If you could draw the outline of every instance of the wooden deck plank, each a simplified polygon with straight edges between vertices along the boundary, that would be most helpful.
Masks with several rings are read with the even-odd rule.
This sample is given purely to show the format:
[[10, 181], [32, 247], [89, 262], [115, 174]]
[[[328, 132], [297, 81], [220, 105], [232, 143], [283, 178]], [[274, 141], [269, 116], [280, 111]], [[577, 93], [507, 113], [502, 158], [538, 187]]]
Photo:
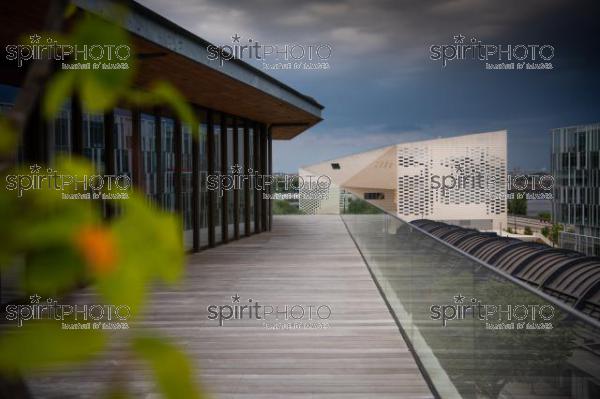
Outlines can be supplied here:
[[[373, 281], [359, 253], [338, 216], [276, 216], [273, 231], [250, 237], [189, 256], [186, 278], [180, 287], [156, 287], [145, 319], [131, 327], [142, 329], [152, 328], [172, 338], [191, 355], [198, 370], [198, 378], [214, 399], [327, 398], [429, 398], [433, 397]], [[133, 393], [146, 398], [159, 397], [149, 377], [149, 370], [139, 361], [121, 356], [119, 348], [114, 347], [97, 360], [78, 369], [39, 375], [28, 380], [33, 392], [40, 398], [96, 397], [106, 383], [110, 383], [113, 369], [118, 366], [125, 366], [132, 375], [129, 381]], [[238, 294], [243, 302], [250, 298], [264, 305], [323, 304], [332, 308], [328, 329], [267, 330], [259, 320], [232, 320], [219, 327], [216, 321], [208, 319], [207, 305], [231, 305], [231, 296]], [[93, 303], [93, 293], [83, 292], [76, 297], [77, 303]]]

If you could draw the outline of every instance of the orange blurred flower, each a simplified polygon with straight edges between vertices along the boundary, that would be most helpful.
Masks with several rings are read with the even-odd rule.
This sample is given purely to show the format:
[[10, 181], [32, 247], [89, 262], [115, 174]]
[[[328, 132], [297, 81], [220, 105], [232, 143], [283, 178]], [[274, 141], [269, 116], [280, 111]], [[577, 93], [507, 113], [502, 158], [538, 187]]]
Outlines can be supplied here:
[[85, 226], [78, 234], [75, 240], [76, 246], [85, 259], [92, 273], [98, 276], [104, 276], [109, 274], [116, 268], [117, 250], [113, 235], [109, 229], [98, 226]]

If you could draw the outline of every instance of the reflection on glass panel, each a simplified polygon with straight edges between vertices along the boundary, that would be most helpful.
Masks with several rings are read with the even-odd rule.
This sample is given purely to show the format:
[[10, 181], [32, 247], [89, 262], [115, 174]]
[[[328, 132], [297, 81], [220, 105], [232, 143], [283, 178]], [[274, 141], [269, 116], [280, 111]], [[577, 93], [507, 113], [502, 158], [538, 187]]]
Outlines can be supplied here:
[[[443, 244], [416, 226], [367, 205], [360, 208], [360, 213], [344, 214], [342, 218], [374, 275], [422, 365], [441, 397], [484, 398], [565, 398], [590, 399], [599, 397], [600, 383], [598, 375], [600, 331], [588, 321], [569, 313], [547, 298], [534, 293], [537, 288], [526, 289], [493, 270], [456, 249]], [[454, 229], [430, 232], [466, 248], [470, 240], [475, 243], [472, 230], [459, 231]], [[535, 265], [513, 254], [527, 276], [542, 276], [556, 266], [550, 263], [531, 273], [526, 269]], [[488, 245], [490, 251], [500, 251], [501, 246]], [[503, 260], [511, 253], [504, 251]]]
[[[221, 170], [221, 114], [215, 113], [213, 117], [214, 145], [214, 162], [213, 169], [217, 175]], [[215, 243], [220, 243], [222, 240], [222, 230], [221, 226], [222, 222], [222, 200], [218, 191], [214, 191], [212, 195], [215, 195], [215, 204], [214, 215], [215, 227], [214, 231], [215, 235]]]
[[18, 87], [4, 84], [0, 84], [0, 114], [4, 114], [7, 111], [12, 108], [16, 99], [19, 89]]
[[[249, 169], [255, 172], [254, 163], [255, 158], [254, 147], [254, 139], [255, 141], [254, 129], [251, 125], [248, 129], [249, 141]], [[254, 204], [255, 202], [255, 194], [254, 189], [256, 185], [252, 184], [250, 190], [249, 202], [250, 222], [250, 229], [251, 233], [254, 233], [255, 217], [254, 218], [255, 212]]]
[[83, 155], [90, 160], [98, 173], [104, 173], [105, 169], [104, 144], [104, 131], [103, 114], [94, 114], [85, 112], [83, 115], [83, 127], [82, 136]]
[[[11, 301], [24, 297], [25, 293], [23, 291], [21, 282], [24, 275], [24, 266], [18, 267], [10, 267], [2, 268], [0, 275], [0, 304], [4, 304]], [[17, 87], [1, 84], [0, 85], [0, 115], [4, 115], [9, 110], [13, 107], [15, 99], [19, 89]], [[23, 162], [23, 149], [22, 140], [21, 140], [18, 147], [17, 158], [17, 163], [20, 164]]]
[[[0, 84], [0, 115], [4, 114], [13, 107], [18, 93], [19, 93], [20, 88], [12, 85]], [[24, 158], [24, 150], [22, 141], [23, 137], [21, 136], [17, 150], [17, 163], [22, 165]]]
[[[101, 174], [105, 173], [104, 119], [104, 114], [83, 113], [82, 146], [82, 154], [91, 161], [96, 173]], [[108, 212], [108, 201], [102, 201], [102, 211], [105, 217]]]
[[182, 125], [182, 137], [181, 160], [182, 164], [181, 175], [181, 211], [183, 220], [184, 240], [185, 249], [191, 249], [193, 245], [192, 204], [192, 170], [193, 166], [192, 157], [192, 132], [189, 125]]
[[199, 225], [200, 227], [200, 246], [203, 247], [208, 245], [208, 196], [206, 182], [206, 175], [208, 170], [207, 147], [207, 116], [205, 111], [202, 111], [199, 116], [200, 117], [199, 136], [199, 165], [200, 171], [199, 175], [200, 181], [199, 185], [200, 189], [199, 213], [200, 217]]
[[[239, 189], [239, 228], [240, 236], [245, 235], [245, 193], [244, 188], [245, 184], [243, 179], [241, 179], [242, 185]], [[247, 174], [247, 170], [244, 169], [244, 133], [243, 124], [240, 122], [238, 122], [237, 136], [238, 144], [238, 164], [241, 168], [241, 173], [245, 175]]]
[[[115, 175], [124, 175], [129, 176], [130, 180], [132, 177], [132, 115], [129, 110], [121, 109], [114, 109], [114, 139], [113, 137], [114, 144], [113, 155], [114, 161], [114, 171]], [[118, 202], [113, 204], [116, 213], [120, 213], [120, 205]]]
[[71, 133], [71, 101], [69, 100], [63, 104], [55, 117], [49, 123], [50, 155], [50, 162], [52, 163], [56, 156], [67, 154], [70, 154], [72, 150]]
[[163, 178], [162, 181], [162, 207], [166, 210], [174, 211], [175, 207], [175, 181], [174, 177], [175, 173], [174, 131], [174, 120], [167, 118], [161, 118], [161, 158]]
[[[234, 151], [234, 141], [235, 137], [234, 132], [233, 122], [232, 118], [227, 118], [227, 174], [233, 177]], [[234, 189], [230, 188], [225, 192], [228, 198], [227, 203], [228, 225], [228, 236], [230, 240], [234, 238]]]
[[118, 175], [126, 175], [132, 178], [132, 116], [130, 110], [120, 109], [115, 109], [114, 114], [114, 172]]
[[155, 119], [153, 115], [141, 114], [140, 128], [141, 132], [141, 146], [142, 168], [142, 179], [145, 192], [148, 199], [152, 201], [158, 201], [157, 188], [158, 188], [157, 169], [157, 155], [156, 140]]

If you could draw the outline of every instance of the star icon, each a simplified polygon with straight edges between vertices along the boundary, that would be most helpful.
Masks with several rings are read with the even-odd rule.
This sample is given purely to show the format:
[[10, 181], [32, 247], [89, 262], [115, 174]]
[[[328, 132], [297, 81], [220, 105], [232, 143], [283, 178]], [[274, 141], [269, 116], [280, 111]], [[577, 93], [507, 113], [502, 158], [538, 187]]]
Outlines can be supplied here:
[[41, 38], [41, 36], [37, 34], [33, 34], [35, 35], [30, 35], [30, 40], [32, 44], [34, 44], [38, 43]]
[[233, 174], [241, 174], [243, 170], [243, 169], [240, 165], [236, 164], [235, 164], [231, 166], [231, 170]]
[[38, 174], [41, 169], [41, 167], [37, 164], [33, 164], [35, 165], [30, 165], [30, 172], [36, 174], [37, 172]]
[[240, 37], [237, 33], [233, 36], [232, 37], [232, 43], [237, 43], [235, 42], [239, 43], [240, 41], [241, 35]]
[[232, 300], [232, 303], [239, 303], [240, 301], [240, 297], [237, 293], [233, 296], [231, 296]]
[[465, 298], [465, 297], [460, 294], [460, 293], [456, 296], [454, 296], [454, 299], [455, 303], [463, 303], [463, 302]]
[[35, 294], [30, 296], [30, 300], [32, 304], [38, 304], [41, 298], [39, 295]]
[[454, 42], [457, 44], [462, 44], [464, 42], [465, 36], [461, 34], [457, 35], [454, 35]]

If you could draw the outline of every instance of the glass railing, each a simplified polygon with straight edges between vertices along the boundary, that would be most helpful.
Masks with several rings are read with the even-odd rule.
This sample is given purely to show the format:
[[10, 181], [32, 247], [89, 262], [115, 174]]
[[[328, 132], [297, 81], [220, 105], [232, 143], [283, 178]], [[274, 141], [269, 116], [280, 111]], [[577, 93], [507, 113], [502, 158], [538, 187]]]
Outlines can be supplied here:
[[364, 206], [354, 208], [361, 210], [362, 214], [343, 214], [342, 218], [390, 307], [423, 372], [433, 389], [441, 398], [600, 398], [600, 323], [576, 312], [559, 300], [538, 292], [442, 242], [425, 232], [387, 213], [371, 213]]

